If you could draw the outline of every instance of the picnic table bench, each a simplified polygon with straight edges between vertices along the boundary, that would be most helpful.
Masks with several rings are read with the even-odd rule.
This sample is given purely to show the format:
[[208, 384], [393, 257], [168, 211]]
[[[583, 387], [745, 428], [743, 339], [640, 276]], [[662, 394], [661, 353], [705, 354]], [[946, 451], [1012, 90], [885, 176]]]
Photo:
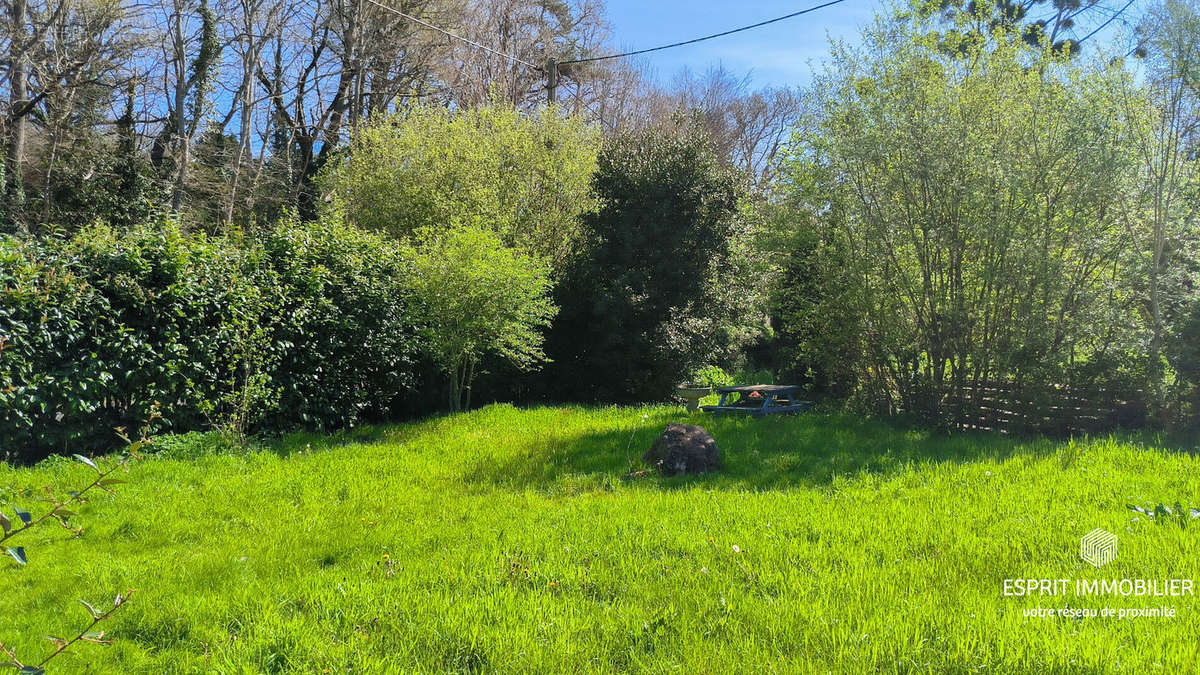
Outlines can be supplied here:
[[760, 417], [770, 414], [800, 412], [812, 406], [814, 402], [798, 400], [801, 387], [793, 385], [745, 385], [720, 388], [716, 391], [721, 395], [718, 405], [701, 406], [703, 411], [716, 414], [731, 413], [749, 414], [753, 417]]

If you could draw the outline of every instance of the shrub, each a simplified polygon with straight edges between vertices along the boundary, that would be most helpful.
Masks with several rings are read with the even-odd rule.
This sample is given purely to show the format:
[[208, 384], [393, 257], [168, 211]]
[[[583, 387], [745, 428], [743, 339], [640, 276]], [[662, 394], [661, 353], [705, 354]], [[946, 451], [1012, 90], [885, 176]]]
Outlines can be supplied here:
[[708, 365], [694, 371], [687, 383], [717, 388], [731, 386], [734, 384], [734, 378], [719, 367], [714, 365]]
[[0, 431], [5, 447], [14, 448], [20, 461], [36, 461], [53, 451], [89, 453], [109, 448], [117, 439], [112, 430], [149, 418], [156, 401], [173, 412], [162, 425], [195, 425], [197, 401], [214, 390], [213, 365], [221, 360], [221, 309], [233, 305], [236, 292], [217, 280], [229, 277], [230, 253], [204, 239], [185, 239], [174, 226], [159, 223], [119, 236], [105, 227], [87, 228], [70, 240], [35, 243], [4, 242], [0, 274], [0, 332], [6, 347], [0, 355], [4, 411]]
[[222, 365], [231, 359], [230, 330], [233, 318], [243, 311], [253, 287], [242, 270], [246, 263], [243, 252], [227, 240], [184, 233], [174, 221], [164, 220], [137, 227], [120, 234], [107, 227], [87, 228], [75, 237], [59, 251], [60, 261], [72, 269], [104, 298], [120, 339], [101, 342], [96, 358], [114, 375], [106, 392], [112, 413], [109, 426], [127, 426], [147, 417], [155, 403], [172, 412], [166, 419], [171, 428], [193, 428], [205, 422], [199, 413], [201, 403], [219, 397], [226, 387], [220, 375]]
[[238, 431], [300, 427], [326, 429], [353, 424], [365, 416], [381, 416], [410, 385], [419, 345], [405, 290], [406, 264], [393, 243], [334, 221], [310, 224], [285, 221], [257, 239], [241, 241], [185, 233], [173, 222], [163, 220], [119, 234], [105, 227], [88, 227], [70, 239], [23, 243], [9, 238], [0, 242], [0, 442], [22, 462], [34, 462], [53, 452], [99, 452], [113, 447], [115, 427], [131, 427], [160, 403], [164, 417], [150, 433], [219, 427]]
[[262, 367], [278, 391], [277, 405], [264, 419], [265, 426], [280, 430], [298, 425], [321, 430], [351, 425], [363, 418], [379, 419], [387, 414], [396, 398], [414, 385], [414, 365], [422, 349], [407, 280], [414, 276], [412, 263], [397, 244], [384, 237], [368, 233], [333, 219], [315, 223], [283, 222], [264, 237], [256, 264], [261, 268], [257, 285], [277, 295], [268, 306], [270, 314], [262, 319], [270, 324], [269, 355]]

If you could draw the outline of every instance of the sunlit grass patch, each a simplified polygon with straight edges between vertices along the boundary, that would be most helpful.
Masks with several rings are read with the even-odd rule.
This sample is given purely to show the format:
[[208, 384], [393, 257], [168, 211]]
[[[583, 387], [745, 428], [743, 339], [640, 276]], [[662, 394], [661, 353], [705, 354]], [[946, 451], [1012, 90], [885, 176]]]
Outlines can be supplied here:
[[[817, 671], [1185, 672], [1195, 661], [1200, 622], [1194, 597], [1165, 599], [1178, 610], [1175, 619], [1037, 619], [1021, 616], [1025, 607], [1076, 604], [1076, 598], [1003, 598], [1004, 578], [1162, 578], [1194, 575], [1200, 527], [1154, 522], [1125, 504], [1198, 503], [1197, 460], [1185, 451], [1132, 437], [1075, 441], [937, 434], [837, 416], [807, 415], [756, 420], [689, 416], [679, 407], [607, 408], [492, 406], [472, 413], [325, 436], [295, 434], [247, 454], [190, 452], [187, 459], [153, 458], [134, 466], [130, 484], [78, 511], [86, 532], [77, 541], [49, 527], [31, 534], [29, 566], [0, 571], [7, 580], [0, 602], [0, 640], [27, 654], [47, 650], [43, 635], [69, 632], [80, 620], [71, 606], [132, 586], [139, 594], [108, 626], [116, 645], [83, 647], [61, 658], [64, 669], [106, 672], [342, 672], [447, 671], [558, 672], [639, 670], [696, 672]], [[697, 477], [630, 476], [650, 442], [669, 420], [704, 424], [725, 455], [722, 471]], [[70, 485], [87, 470], [67, 462], [50, 462], [31, 469], [0, 468], [0, 501], [33, 507], [41, 484]], [[1100, 570], [1079, 560], [1079, 537], [1098, 526], [1119, 535], [1120, 554]], [[1140, 606], [1147, 598], [1088, 598], [1082, 606]]]

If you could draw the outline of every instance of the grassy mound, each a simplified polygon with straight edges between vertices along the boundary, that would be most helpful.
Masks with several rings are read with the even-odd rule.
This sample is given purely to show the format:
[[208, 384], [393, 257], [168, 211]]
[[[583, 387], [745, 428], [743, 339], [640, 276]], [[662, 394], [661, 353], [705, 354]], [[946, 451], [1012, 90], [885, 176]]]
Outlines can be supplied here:
[[[49, 526], [18, 542], [29, 550], [29, 566], [2, 569], [0, 640], [32, 659], [54, 648], [42, 636], [72, 633], [87, 621], [76, 599], [98, 602], [132, 586], [138, 595], [107, 624], [114, 646], [81, 645], [55, 663], [59, 672], [369, 672], [432, 671], [566, 672], [636, 670], [694, 672], [794, 671], [887, 672], [1185, 672], [1199, 661], [1200, 614], [1194, 597], [1004, 597], [1005, 578], [1192, 578], [1200, 551], [1200, 520], [1190, 527], [1154, 521], [1125, 505], [1200, 501], [1198, 462], [1191, 454], [1152, 443], [1108, 438], [1072, 443], [979, 436], [940, 436], [839, 417], [816, 415], [758, 420], [689, 417], [679, 408], [533, 409], [494, 406], [467, 414], [328, 437], [295, 435], [255, 454], [206, 454], [204, 442], [135, 464], [128, 483], [76, 510], [86, 532], [78, 539]], [[702, 423], [714, 434], [726, 459], [723, 472], [692, 478], [626, 477], [667, 421]], [[0, 468], [0, 504], [41, 512], [36, 496], [47, 483], [63, 490], [88, 481], [88, 468], [63, 460], [28, 469]], [[1068, 606], [1086, 608], [1172, 606], [1175, 618], [1031, 618], [1025, 609]], [[1102, 569], [1080, 561], [1079, 537], [1099, 526], [1119, 536], [1119, 555]]]

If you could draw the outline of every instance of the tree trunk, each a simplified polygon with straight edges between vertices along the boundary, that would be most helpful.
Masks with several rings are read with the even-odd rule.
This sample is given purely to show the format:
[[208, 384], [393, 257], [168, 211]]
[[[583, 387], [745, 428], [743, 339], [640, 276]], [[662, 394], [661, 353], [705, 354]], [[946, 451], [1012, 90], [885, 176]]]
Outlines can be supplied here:
[[[231, 182], [230, 193], [225, 215], [225, 224], [227, 229], [231, 227], [236, 203], [243, 163], [250, 150], [250, 136], [252, 129], [252, 105], [253, 71], [254, 65], [249, 54], [257, 55], [257, 51], [252, 45], [247, 45], [248, 54], [245, 58], [243, 69], [243, 83], [240, 100], [240, 122], [239, 141], [234, 160], [233, 174]], [[247, 20], [247, 31], [253, 28]]]
[[6, 156], [5, 199], [9, 217], [18, 231], [26, 231], [24, 216], [24, 193], [22, 163], [24, 156], [26, 135], [27, 99], [28, 90], [27, 79], [28, 64], [27, 45], [22, 44], [26, 38], [27, 7], [26, 0], [12, 0], [10, 12], [13, 51], [10, 75], [10, 134]]
[[466, 374], [464, 386], [466, 396], [465, 401], [464, 410], [469, 411], [471, 406], [472, 384], [474, 373], [475, 358], [468, 357]]
[[457, 364], [450, 369], [449, 396], [449, 409], [451, 413], [456, 412], [460, 409], [461, 399], [462, 364]]
[[186, 58], [186, 43], [183, 33], [183, 8], [177, 8], [175, 19], [173, 40], [176, 74], [174, 97], [174, 121], [177, 147], [176, 158], [177, 163], [175, 182], [172, 194], [172, 211], [178, 213], [181, 208], [190, 157], [190, 142], [185, 114], [188, 88], [188, 70]]

